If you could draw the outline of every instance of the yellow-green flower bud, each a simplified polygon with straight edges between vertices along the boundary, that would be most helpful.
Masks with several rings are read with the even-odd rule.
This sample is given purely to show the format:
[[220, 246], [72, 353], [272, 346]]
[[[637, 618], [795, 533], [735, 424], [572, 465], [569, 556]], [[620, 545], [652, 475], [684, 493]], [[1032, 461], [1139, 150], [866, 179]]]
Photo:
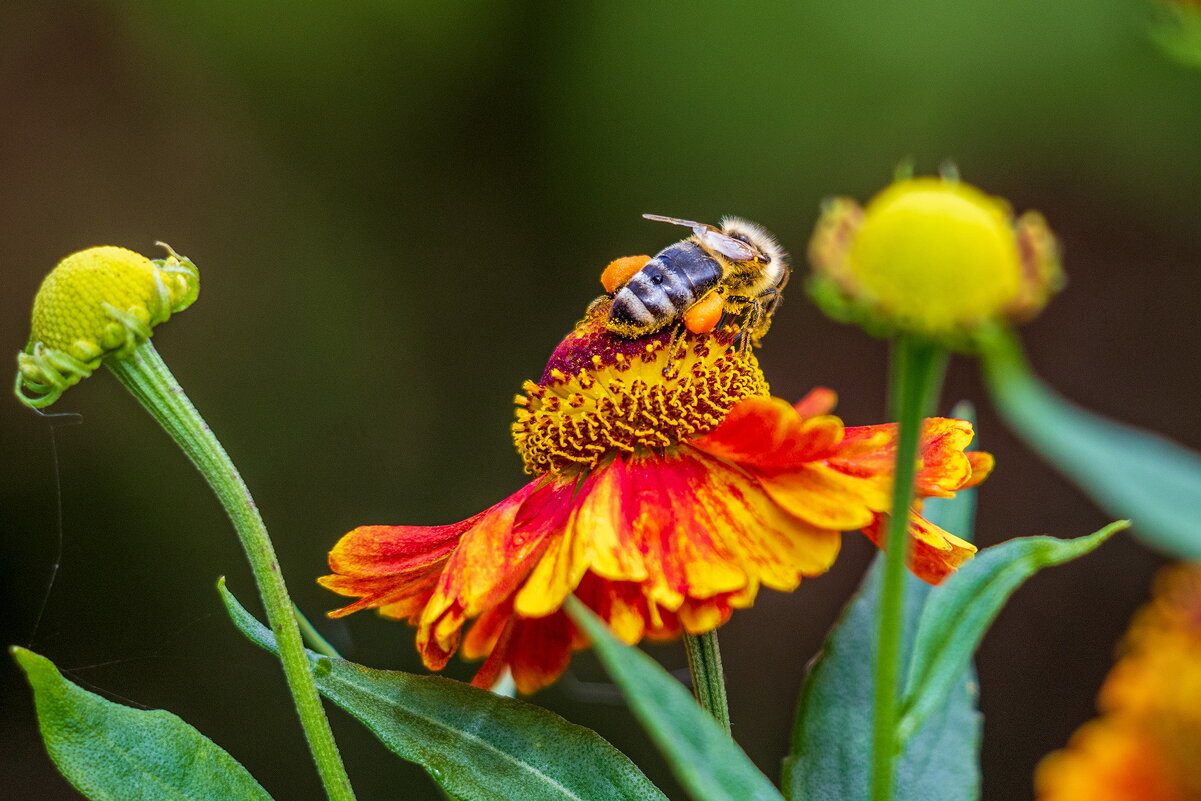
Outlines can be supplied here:
[[822, 306], [835, 318], [860, 322], [873, 332], [909, 331], [938, 340], [959, 342], [984, 324], [997, 320], [1022, 320], [1035, 315], [1062, 284], [1056, 243], [1042, 216], [1030, 211], [1014, 223], [1008, 203], [957, 180], [927, 177], [902, 179], [885, 188], [862, 209], [852, 200], [840, 197], [826, 205], [810, 245], [814, 295]]
[[30, 341], [19, 355], [16, 394], [24, 404], [37, 408], [50, 405], [68, 388], [92, 373], [105, 358], [126, 358], [138, 345], [150, 339], [152, 328], [193, 303], [200, 292], [198, 270], [189, 259], [177, 255], [169, 246], [158, 243], [169, 252], [165, 259], [152, 260], [130, 250], [112, 246], [93, 247], [73, 254], [60, 261], [43, 282], [34, 300]]

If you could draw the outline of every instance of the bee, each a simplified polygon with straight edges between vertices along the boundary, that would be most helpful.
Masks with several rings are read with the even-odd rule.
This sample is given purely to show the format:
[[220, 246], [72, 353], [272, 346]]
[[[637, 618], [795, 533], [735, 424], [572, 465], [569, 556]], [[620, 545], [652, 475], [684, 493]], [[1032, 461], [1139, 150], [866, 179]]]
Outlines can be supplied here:
[[696, 333], [709, 333], [724, 321], [731, 321], [740, 328], [743, 343], [757, 344], [767, 330], [790, 273], [787, 254], [770, 233], [757, 224], [733, 216], [722, 217], [719, 228], [698, 222], [644, 213], [643, 218], [691, 228], [693, 236], [664, 248], [651, 259], [619, 259], [611, 265], [602, 280], [612, 297], [606, 328], [621, 337], [635, 338], [650, 334], [682, 319], [688, 329]]

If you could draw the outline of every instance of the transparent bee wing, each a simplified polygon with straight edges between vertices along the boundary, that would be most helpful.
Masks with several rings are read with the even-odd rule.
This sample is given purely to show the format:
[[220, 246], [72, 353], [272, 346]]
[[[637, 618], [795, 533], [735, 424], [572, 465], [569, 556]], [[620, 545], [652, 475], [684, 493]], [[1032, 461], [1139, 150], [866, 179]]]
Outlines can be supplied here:
[[654, 221], [658, 221], [690, 228], [703, 246], [732, 260], [739, 261], [749, 261], [757, 258], [758, 254], [751, 246], [746, 243], [722, 233], [714, 226], [684, 219], [652, 214], [643, 214], [643, 218]]
[[642, 217], [649, 220], [662, 222], [691, 228], [695, 234], [699, 235], [703, 231], [717, 231], [717, 229], [713, 226], [689, 220], [653, 214], [643, 214]]
[[734, 261], [750, 261], [758, 258], [758, 254], [752, 246], [744, 242], [714, 230], [707, 230], [699, 232], [694, 231], [703, 247], [718, 253]]

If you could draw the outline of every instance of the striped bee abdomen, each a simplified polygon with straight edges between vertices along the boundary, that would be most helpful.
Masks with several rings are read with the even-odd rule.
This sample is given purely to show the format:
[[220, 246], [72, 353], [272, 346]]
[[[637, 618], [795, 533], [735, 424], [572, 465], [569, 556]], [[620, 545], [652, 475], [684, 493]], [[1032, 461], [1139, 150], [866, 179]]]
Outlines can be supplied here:
[[611, 328], [625, 335], [641, 335], [651, 333], [676, 319], [721, 281], [723, 267], [694, 242], [685, 241], [669, 246], [648, 262], [615, 293], [609, 316]]

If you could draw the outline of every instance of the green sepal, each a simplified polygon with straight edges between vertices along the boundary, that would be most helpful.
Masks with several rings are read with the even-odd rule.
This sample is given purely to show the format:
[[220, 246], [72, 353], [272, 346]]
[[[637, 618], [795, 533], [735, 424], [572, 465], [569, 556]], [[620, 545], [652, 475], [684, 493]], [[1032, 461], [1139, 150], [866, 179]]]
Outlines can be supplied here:
[[39, 726], [48, 753], [64, 777], [85, 797], [98, 801], [271, 801], [271, 797], [234, 757], [175, 715], [162, 710], [141, 710], [111, 702], [66, 680], [49, 659], [15, 645], [10, 651], [33, 688]]
[[1201, 560], [1201, 455], [1157, 434], [1104, 418], [1064, 400], [1035, 376], [1029, 368], [1017, 338], [1009, 331], [999, 331], [981, 343], [986, 377], [998, 409], [1013, 428], [1032, 447], [1087, 493], [1099, 507], [1115, 517], [1130, 518], [1134, 534], [1148, 544], [1176, 558]]
[[601, 620], [578, 600], [571, 596], [565, 604], [566, 611], [590, 638], [595, 651], [611, 677], [623, 692], [634, 715], [666, 758], [674, 774], [692, 798], [698, 801], [782, 801], [782, 796], [710, 714], [701, 709], [692, 695], [653, 659], [638, 649], [619, 642]]
[[[633, 801], [667, 801], [665, 797], [628, 758], [593, 731], [571, 723], [541, 707], [488, 692], [451, 679], [375, 669], [306, 651], [316, 686], [325, 697], [361, 721], [390, 750], [403, 759], [420, 764], [443, 789], [459, 801], [582, 801], [586, 799], [629, 799]], [[272, 632], [246, 611], [220, 581], [217, 586], [231, 619], [248, 639], [271, 653], [278, 653]]]
[[976, 329], [954, 329], [938, 332], [931, 332], [914, 325], [906, 325], [904, 321], [884, 313], [871, 304], [851, 296], [832, 278], [818, 274], [810, 274], [805, 280], [805, 290], [815, 305], [828, 317], [836, 322], [858, 326], [871, 337], [881, 339], [893, 339], [908, 334], [957, 353], [972, 354], [976, 352]]

